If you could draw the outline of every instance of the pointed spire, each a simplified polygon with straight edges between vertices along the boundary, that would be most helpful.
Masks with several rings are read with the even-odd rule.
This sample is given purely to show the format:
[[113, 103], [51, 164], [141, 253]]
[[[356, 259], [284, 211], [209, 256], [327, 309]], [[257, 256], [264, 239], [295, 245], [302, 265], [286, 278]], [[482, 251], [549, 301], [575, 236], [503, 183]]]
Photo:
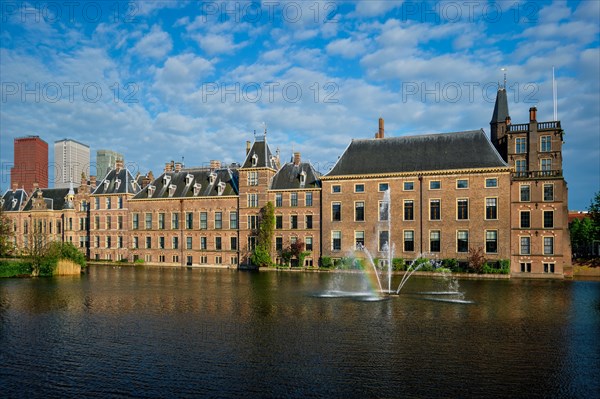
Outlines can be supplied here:
[[498, 90], [491, 122], [489, 123], [497, 123], [504, 122], [509, 115], [507, 96], [505, 88], [499, 88]]

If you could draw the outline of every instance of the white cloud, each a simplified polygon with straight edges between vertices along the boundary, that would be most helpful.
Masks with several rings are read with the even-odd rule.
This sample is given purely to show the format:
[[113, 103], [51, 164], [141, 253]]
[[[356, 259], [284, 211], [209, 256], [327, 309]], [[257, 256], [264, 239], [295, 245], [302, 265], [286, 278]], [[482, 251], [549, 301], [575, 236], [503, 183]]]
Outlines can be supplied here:
[[171, 51], [173, 47], [173, 43], [169, 34], [161, 29], [159, 25], [154, 25], [149, 33], [143, 36], [134, 47], [133, 52], [137, 54], [141, 58], [161, 59]]
[[331, 55], [337, 55], [341, 56], [345, 58], [354, 58], [359, 56], [363, 54], [366, 50], [366, 43], [363, 41], [352, 40], [351, 38], [345, 38], [332, 41], [326, 47], [327, 52]]
[[382, 15], [388, 12], [393, 9], [401, 6], [404, 1], [376, 0], [370, 0], [368, 1], [363, 1], [357, 2], [356, 9], [356, 14], [360, 17], [373, 17]]

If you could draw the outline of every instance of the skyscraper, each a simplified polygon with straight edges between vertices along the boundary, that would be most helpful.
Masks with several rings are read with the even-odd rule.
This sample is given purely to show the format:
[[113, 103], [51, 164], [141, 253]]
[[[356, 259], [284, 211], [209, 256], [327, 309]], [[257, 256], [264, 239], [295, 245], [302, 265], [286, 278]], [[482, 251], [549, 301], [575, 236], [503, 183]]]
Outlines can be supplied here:
[[48, 144], [38, 136], [27, 136], [14, 139], [14, 165], [11, 169], [11, 186], [24, 189], [28, 194], [32, 191], [34, 182], [41, 187], [48, 187]]
[[70, 139], [65, 139], [54, 142], [54, 168], [55, 174], [54, 183], [54, 188], [69, 188], [71, 181], [74, 187], [78, 187], [81, 182], [81, 176], [83, 172], [88, 177], [90, 174], [90, 148], [89, 146]]
[[96, 175], [98, 179], [103, 179], [110, 170], [115, 168], [115, 162], [118, 160], [124, 161], [124, 158], [122, 154], [111, 150], [98, 150], [96, 154]]

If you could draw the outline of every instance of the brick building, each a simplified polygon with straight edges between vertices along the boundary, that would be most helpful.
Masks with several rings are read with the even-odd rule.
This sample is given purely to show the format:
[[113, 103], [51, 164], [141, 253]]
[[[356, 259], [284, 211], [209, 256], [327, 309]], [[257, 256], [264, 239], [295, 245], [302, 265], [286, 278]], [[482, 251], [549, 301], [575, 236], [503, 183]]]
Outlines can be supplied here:
[[14, 164], [11, 170], [11, 187], [23, 189], [26, 193], [31, 193], [35, 183], [39, 187], [48, 188], [48, 144], [38, 136], [26, 136], [28, 137], [16, 138], [14, 141]]

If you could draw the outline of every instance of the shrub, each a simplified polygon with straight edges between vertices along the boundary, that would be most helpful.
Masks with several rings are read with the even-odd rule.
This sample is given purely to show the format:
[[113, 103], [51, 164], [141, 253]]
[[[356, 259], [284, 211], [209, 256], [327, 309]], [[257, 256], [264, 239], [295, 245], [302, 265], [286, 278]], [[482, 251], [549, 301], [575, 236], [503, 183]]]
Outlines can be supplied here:
[[320, 266], [323, 268], [332, 268], [333, 266], [332, 258], [324, 256], [326, 257], [321, 257], [320, 262]]
[[31, 274], [32, 270], [32, 265], [30, 262], [17, 260], [18, 261], [8, 260], [0, 260], [0, 277], [13, 277], [21, 275], [27, 275]]
[[[270, 255], [268, 249], [261, 245], [258, 245], [253, 252], [250, 259], [253, 264], [259, 267], [265, 267], [271, 265], [271, 260]], [[288, 262], [289, 264], [289, 259]]]
[[406, 264], [403, 258], [394, 258], [392, 261], [392, 269], [395, 271], [402, 271], [406, 270]]
[[135, 260], [134, 263], [137, 264], [142, 264], [144, 263], [144, 259], [139, 258]]
[[442, 267], [445, 268], [449, 269], [452, 271], [457, 271], [459, 267], [458, 266], [458, 260], [453, 258], [449, 258], [451, 259], [443, 259], [442, 262]]

